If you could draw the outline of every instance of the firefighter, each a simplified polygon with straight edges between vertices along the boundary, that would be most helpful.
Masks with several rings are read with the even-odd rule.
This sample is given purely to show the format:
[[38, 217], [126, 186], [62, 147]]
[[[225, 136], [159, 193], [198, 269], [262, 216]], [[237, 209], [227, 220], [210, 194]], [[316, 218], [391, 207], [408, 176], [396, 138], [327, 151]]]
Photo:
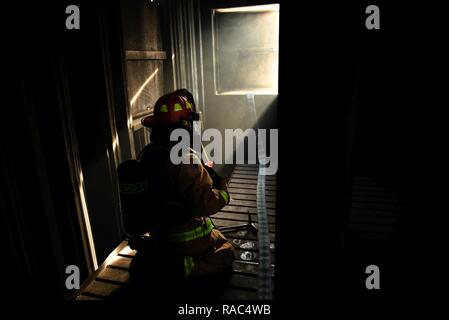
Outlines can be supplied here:
[[[158, 256], [160, 260], [165, 262], [163, 271], [172, 273], [171, 278], [197, 279], [201, 276], [225, 273], [229, 273], [234, 259], [234, 247], [213, 224], [210, 216], [216, 213], [229, 203], [229, 194], [227, 190], [227, 181], [202, 162], [201, 155], [196, 154], [193, 149], [183, 155], [190, 161], [174, 165], [170, 159], [170, 150], [177, 142], [170, 141], [170, 134], [174, 129], [183, 128], [193, 135], [193, 121], [199, 120], [199, 115], [196, 111], [194, 100], [190, 92], [183, 89], [172, 92], [161, 97], [156, 102], [153, 115], [143, 118], [142, 125], [151, 129], [150, 143], [139, 153], [138, 160], [144, 169], [149, 182], [152, 200], [147, 209], [141, 212], [142, 216], [147, 215], [150, 219], [138, 222], [142, 227], [140, 233], [147, 231], [145, 225], [148, 224], [152, 232], [151, 237], [158, 239], [158, 244], [140, 251], [146, 251], [143, 255]], [[132, 261], [138, 262], [139, 258]]]

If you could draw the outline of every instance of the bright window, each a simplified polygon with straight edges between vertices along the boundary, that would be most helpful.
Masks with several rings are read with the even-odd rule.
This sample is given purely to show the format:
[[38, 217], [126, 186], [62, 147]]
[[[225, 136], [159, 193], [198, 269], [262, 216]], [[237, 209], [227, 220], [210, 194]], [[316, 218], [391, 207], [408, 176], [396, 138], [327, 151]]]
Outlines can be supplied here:
[[215, 9], [212, 13], [213, 35], [214, 68], [215, 94], [245, 94], [249, 93], [260, 94], [277, 94], [278, 88], [278, 57], [279, 35], [279, 4], [266, 5], [220, 9]]

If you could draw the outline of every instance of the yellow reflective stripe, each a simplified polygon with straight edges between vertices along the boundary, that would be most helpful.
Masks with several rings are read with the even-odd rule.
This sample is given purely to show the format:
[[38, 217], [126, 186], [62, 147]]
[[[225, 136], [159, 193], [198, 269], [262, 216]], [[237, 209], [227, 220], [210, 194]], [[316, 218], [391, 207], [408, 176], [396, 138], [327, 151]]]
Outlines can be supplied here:
[[192, 109], [192, 108], [191, 104], [187, 101], [186, 102], [186, 109]]
[[168, 112], [167, 106], [168, 105], [164, 104], [162, 106], [161, 104], [160, 111], [160, 112], [164, 112], [164, 113]]
[[148, 190], [149, 187], [148, 180], [143, 180], [145, 181], [134, 183], [119, 183], [119, 189], [120, 193], [125, 194], [134, 194], [143, 192]]
[[219, 192], [221, 196], [222, 196], [225, 201], [226, 204], [230, 203], [229, 202], [229, 196], [228, 192], [224, 190], [220, 190]]
[[194, 261], [192, 257], [188, 256], [184, 256], [184, 261], [185, 277], [187, 277], [191, 272], [194, 267]]
[[182, 111], [182, 108], [180, 104], [179, 103], [175, 103], [174, 108], [174, 112], [181, 111]]
[[179, 242], [185, 242], [189, 241], [206, 236], [207, 235], [211, 232], [214, 226], [209, 216], [206, 220], [206, 224], [202, 224], [201, 226], [197, 227], [194, 229], [189, 231], [177, 233], [172, 233], [168, 235], [168, 239], [172, 241]]

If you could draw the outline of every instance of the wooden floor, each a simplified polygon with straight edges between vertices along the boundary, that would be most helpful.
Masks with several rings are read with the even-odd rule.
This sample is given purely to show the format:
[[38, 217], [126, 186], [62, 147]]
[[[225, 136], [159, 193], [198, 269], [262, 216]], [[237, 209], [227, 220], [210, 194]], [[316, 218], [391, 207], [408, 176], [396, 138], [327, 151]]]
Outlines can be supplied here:
[[[258, 246], [257, 235], [243, 230], [242, 231], [226, 232], [225, 236], [235, 245], [235, 260], [233, 264], [233, 272], [226, 290], [223, 296], [223, 300], [257, 300], [258, 274]], [[129, 266], [136, 251], [130, 249], [125, 240], [110, 255], [97, 271], [86, 280], [74, 298], [78, 300], [103, 300], [114, 295], [129, 284]], [[257, 210], [256, 193], [258, 170], [257, 166], [240, 165], [235, 168], [230, 180], [229, 191], [231, 199], [229, 205], [213, 216], [213, 222], [218, 227], [231, 226], [248, 222], [249, 215], [257, 226]], [[266, 206], [268, 215], [271, 246], [272, 277], [274, 282], [275, 252], [275, 224], [276, 202], [276, 183], [275, 176], [265, 176], [266, 193]]]

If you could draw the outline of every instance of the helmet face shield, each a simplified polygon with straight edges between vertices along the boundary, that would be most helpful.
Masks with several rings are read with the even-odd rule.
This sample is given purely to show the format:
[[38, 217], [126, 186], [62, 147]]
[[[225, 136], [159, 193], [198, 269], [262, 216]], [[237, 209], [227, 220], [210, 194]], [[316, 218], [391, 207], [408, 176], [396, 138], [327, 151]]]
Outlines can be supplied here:
[[189, 116], [189, 121], [198, 121], [200, 120], [200, 116], [199, 113], [195, 112], [192, 112]]
[[201, 136], [202, 126], [201, 122], [195, 120], [195, 122], [192, 122], [193, 129], [193, 133], [198, 136]]

